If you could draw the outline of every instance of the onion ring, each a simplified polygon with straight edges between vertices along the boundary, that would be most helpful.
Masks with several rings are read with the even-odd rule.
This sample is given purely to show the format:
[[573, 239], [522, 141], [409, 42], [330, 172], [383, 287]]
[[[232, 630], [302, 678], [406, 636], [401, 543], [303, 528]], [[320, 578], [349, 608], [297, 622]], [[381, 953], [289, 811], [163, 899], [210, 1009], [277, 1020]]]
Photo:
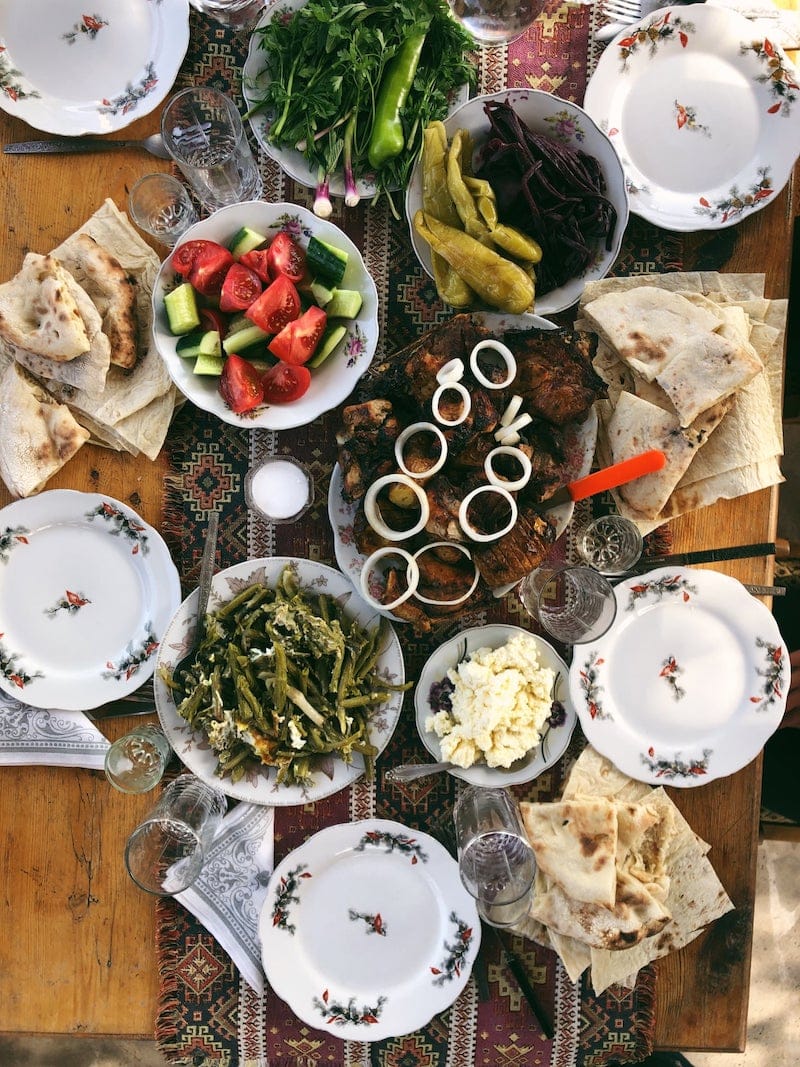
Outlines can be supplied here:
[[[523, 489], [530, 479], [532, 471], [531, 459], [521, 449], [508, 445], [502, 444], [488, 452], [484, 462], [484, 471], [490, 484], [504, 488], [510, 491], [517, 491]], [[493, 469], [492, 460], [496, 455], [511, 455], [520, 463], [524, 474], [516, 480], [507, 480], [500, 477]]]
[[[412, 596], [415, 592], [419, 582], [419, 567], [414, 557], [404, 549], [393, 546], [385, 546], [375, 550], [365, 561], [360, 572], [360, 589], [362, 596], [369, 605], [381, 611], [390, 611], [399, 606]], [[406, 573], [407, 589], [393, 601], [387, 604], [379, 602], [370, 592], [368, 585], [370, 573], [374, 564], [387, 555], [397, 555], [406, 561]]]
[[[496, 390], [505, 388], [513, 382], [516, 376], [517, 367], [514, 355], [508, 347], [501, 342], [494, 339], [486, 339], [475, 345], [470, 354], [470, 367], [475, 378], [487, 388]], [[508, 373], [506, 379], [500, 383], [493, 382], [486, 377], [480, 369], [477, 357], [479, 352], [485, 349], [491, 349], [498, 352], [502, 357], [506, 365]]]
[[464, 362], [459, 358], [453, 358], [444, 364], [439, 370], [436, 375], [436, 380], [439, 385], [454, 381], [460, 381], [463, 377], [465, 370]]
[[[430, 508], [426, 494], [416, 481], [405, 474], [390, 474], [379, 478], [371, 484], [364, 498], [364, 513], [369, 524], [375, 532], [387, 540], [395, 542], [407, 539], [420, 532], [425, 526], [429, 518]], [[377, 500], [378, 493], [385, 486], [394, 483], [404, 484], [412, 490], [420, 505], [420, 517], [416, 525], [407, 530], [397, 531], [387, 525], [383, 520]]]
[[453, 606], [461, 603], [470, 597], [474, 591], [480, 579], [480, 572], [475, 564], [471, 553], [467, 547], [456, 542], [446, 541], [437, 541], [423, 546], [413, 554], [413, 559], [417, 561], [419, 556], [432, 549], [443, 546], [455, 548], [462, 552], [473, 564], [474, 572], [474, 579], [469, 589], [460, 597], [450, 600], [435, 600], [424, 596], [415, 590], [414, 597], [422, 603], [441, 606]]
[[[398, 466], [405, 475], [417, 479], [426, 479], [432, 476], [440, 470], [446, 461], [448, 453], [448, 445], [443, 433], [434, 423], [420, 421], [412, 424], [403, 430], [395, 442], [395, 456]], [[429, 468], [421, 472], [413, 472], [405, 464], [403, 447], [408, 439], [418, 432], [428, 432], [437, 437], [440, 443], [440, 455], [437, 461]]]
[[[472, 490], [461, 502], [459, 509], [459, 523], [464, 533], [474, 541], [486, 543], [499, 539], [510, 531], [516, 523], [518, 515], [518, 506], [508, 490], [500, 486], [489, 484], [480, 486]], [[468, 520], [467, 515], [469, 505], [476, 496], [486, 492], [493, 492], [503, 497], [509, 505], [511, 512], [511, 517], [506, 527], [492, 534], [484, 534], [472, 527]]]
[[[465, 421], [471, 409], [471, 396], [464, 385], [456, 381], [447, 381], [437, 387], [431, 402], [433, 413], [438, 422], [445, 426], [455, 426]], [[439, 406], [442, 395], [447, 390], [457, 391], [463, 400], [462, 410], [457, 419], [449, 420], [443, 417], [440, 412]]]

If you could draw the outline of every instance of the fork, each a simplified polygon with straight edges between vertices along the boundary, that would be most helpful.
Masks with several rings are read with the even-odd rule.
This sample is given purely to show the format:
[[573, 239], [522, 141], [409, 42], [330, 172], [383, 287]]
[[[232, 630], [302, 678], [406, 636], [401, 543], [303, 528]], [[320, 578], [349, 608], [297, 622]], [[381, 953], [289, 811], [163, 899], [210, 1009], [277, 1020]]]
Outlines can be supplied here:
[[119, 140], [85, 137], [59, 138], [6, 144], [3, 149], [3, 153], [12, 155], [29, 154], [52, 154], [105, 152], [131, 148], [140, 148], [159, 158], [170, 159], [170, 154], [159, 133], [140, 140]]
[[601, 0], [599, 7], [600, 14], [606, 19], [608, 24], [602, 26], [595, 35], [596, 40], [602, 42], [608, 41], [623, 29], [639, 19], [642, 13], [640, 0]]

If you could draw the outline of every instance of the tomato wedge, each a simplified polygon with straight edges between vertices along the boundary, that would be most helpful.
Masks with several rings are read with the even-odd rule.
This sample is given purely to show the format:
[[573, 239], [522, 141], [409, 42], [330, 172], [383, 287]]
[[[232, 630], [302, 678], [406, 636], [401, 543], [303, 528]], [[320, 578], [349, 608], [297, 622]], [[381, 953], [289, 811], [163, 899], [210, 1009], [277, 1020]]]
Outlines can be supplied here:
[[243, 311], [248, 308], [261, 294], [263, 287], [261, 280], [255, 272], [240, 263], [234, 263], [228, 270], [222, 286], [220, 300], [220, 311], [225, 312]]
[[224, 338], [227, 333], [227, 320], [219, 311], [213, 308], [205, 307], [198, 307], [198, 313], [200, 318], [201, 328], [204, 331], [216, 331], [220, 334], [220, 338]]
[[270, 276], [274, 279], [281, 275], [286, 276], [296, 285], [302, 282], [307, 272], [305, 251], [284, 231], [280, 231], [272, 240], [267, 251], [267, 260]]
[[291, 402], [298, 399], [305, 394], [311, 384], [311, 372], [305, 366], [294, 366], [279, 361], [265, 373], [262, 380], [263, 390], [263, 398], [265, 402], [274, 404]]
[[255, 249], [246, 253], [239, 258], [239, 262], [256, 273], [263, 283], [267, 284], [272, 280], [269, 269], [268, 260], [268, 253], [267, 249]]
[[300, 297], [293, 283], [286, 276], [280, 276], [271, 283], [245, 312], [245, 316], [267, 333], [277, 334], [300, 313]]
[[188, 280], [197, 291], [206, 296], [218, 295], [229, 267], [234, 263], [233, 257], [229, 250], [216, 242], [208, 240], [187, 241], [173, 252], [172, 263], [175, 270]]
[[268, 344], [268, 349], [281, 360], [294, 366], [303, 365], [311, 358], [321, 339], [327, 323], [327, 315], [322, 308], [312, 305], [304, 313], [284, 327]]
[[228, 407], [235, 413], [243, 413], [251, 410], [263, 402], [264, 392], [261, 377], [258, 371], [250, 362], [235, 354], [227, 355], [219, 382], [219, 391]]
[[187, 278], [198, 254], [209, 245], [214, 243], [206, 240], [192, 240], [184, 243], [178, 246], [172, 254], [172, 265], [175, 270], [184, 277]]

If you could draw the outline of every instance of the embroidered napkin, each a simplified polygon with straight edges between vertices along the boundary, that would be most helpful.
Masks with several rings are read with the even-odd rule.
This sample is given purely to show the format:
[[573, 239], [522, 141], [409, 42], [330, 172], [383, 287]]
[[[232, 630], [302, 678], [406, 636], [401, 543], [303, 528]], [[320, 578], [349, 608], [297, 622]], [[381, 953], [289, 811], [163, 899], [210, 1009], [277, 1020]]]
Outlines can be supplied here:
[[34, 708], [0, 691], [0, 765], [42, 765], [71, 766], [103, 770], [106, 749], [110, 747], [107, 739], [82, 712]]
[[226, 815], [214, 840], [200, 875], [190, 888], [174, 896], [215, 938], [229, 955], [245, 980], [259, 994], [263, 993], [265, 980], [261, 962], [261, 949], [258, 931], [259, 918], [274, 863], [274, 809], [261, 805], [241, 803]]

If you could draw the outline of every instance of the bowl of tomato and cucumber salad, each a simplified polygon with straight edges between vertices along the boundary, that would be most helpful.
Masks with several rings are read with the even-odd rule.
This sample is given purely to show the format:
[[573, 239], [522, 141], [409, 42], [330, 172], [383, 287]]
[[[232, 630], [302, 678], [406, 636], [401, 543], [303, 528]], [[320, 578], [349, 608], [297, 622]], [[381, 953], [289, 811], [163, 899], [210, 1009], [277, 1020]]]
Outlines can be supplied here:
[[347, 398], [372, 361], [378, 341], [377, 290], [357, 247], [339, 227], [296, 204], [253, 201], [227, 206], [188, 229], [162, 265], [153, 291], [154, 339], [174, 383], [191, 402], [232, 425], [278, 430], [306, 425]]

